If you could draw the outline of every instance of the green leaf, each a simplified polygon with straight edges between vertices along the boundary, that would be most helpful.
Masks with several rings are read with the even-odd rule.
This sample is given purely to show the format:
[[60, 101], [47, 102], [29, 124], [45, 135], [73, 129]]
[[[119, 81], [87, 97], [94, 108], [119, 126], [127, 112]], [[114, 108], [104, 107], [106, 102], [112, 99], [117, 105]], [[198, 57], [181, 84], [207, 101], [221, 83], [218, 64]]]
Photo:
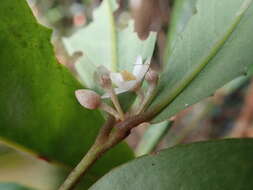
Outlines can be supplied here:
[[33, 190], [33, 189], [26, 187], [13, 183], [0, 183], [0, 190]]
[[195, 14], [196, 14], [196, 1], [198, 0], [176, 0], [173, 6], [173, 8], [170, 21], [169, 30], [167, 38], [167, 44], [165, 54], [165, 61], [167, 60], [169, 55], [173, 50], [173, 48], [176, 44], [177, 39], [180, 38], [180, 34], [183, 32], [187, 25], [191, 17]]
[[196, 143], [178, 146], [161, 152], [155, 155], [145, 156], [119, 167], [106, 175], [90, 188], [92, 190], [155, 190], [236, 190], [253, 190], [253, 181], [251, 180], [253, 173], [253, 164], [252, 160], [253, 156], [253, 139], [235, 139], [233, 140], [224, 140], [205, 142]]
[[65, 170], [56, 165], [50, 164], [42, 160], [31, 157], [26, 154], [22, 154], [11, 149], [10, 152], [0, 155], [0, 182], [15, 182], [21, 184], [26, 185], [35, 189], [57, 189], [57, 188], [67, 173], [66, 168]]
[[172, 53], [168, 60], [165, 71], [162, 75], [158, 89], [158, 93], [156, 97], [149, 108], [149, 110], [154, 110], [161, 113], [155, 118], [154, 122], [162, 121], [183, 109], [213, 94], [217, 89], [238, 76], [244, 75], [248, 72], [248, 68], [252, 65], [253, 55], [251, 50], [253, 49], [253, 41], [251, 37], [253, 29], [253, 5], [252, 0], [231, 0], [228, 5], [227, 0], [198, 0], [196, 6], [197, 12], [190, 20], [187, 26], [180, 36]]
[[152, 56], [156, 39], [156, 34], [151, 32], [150, 36], [144, 41], [140, 40], [134, 30], [133, 21], [130, 21], [128, 27], [121, 29], [117, 27], [112, 13], [117, 9], [118, 6], [115, 0], [104, 0], [99, 8], [94, 11], [94, 21], [86, 27], [81, 29], [68, 38], [65, 38], [63, 41], [69, 53], [72, 54], [77, 51], [83, 52], [84, 56], [79, 59], [76, 68], [82, 80], [87, 87], [91, 88], [95, 88], [96, 84], [94, 83], [93, 76], [97, 66], [102, 65], [106, 66], [109, 70], [114, 71], [127, 70], [131, 72], [132, 70], [137, 56], [140, 55], [145, 59]]
[[151, 153], [156, 147], [162, 139], [166, 134], [170, 128], [173, 122], [171, 121], [165, 121], [157, 124], [153, 124], [148, 127], [142, 137], [137, 147], [135, 152], [136, 156], [140, 156]]
[[[0, 5], [0, 76], [0, 137], [6, 142], [34, 152], [37, 156], [46, 160], [58, 162], [69, 167], [74, 167], [80, 160], [94, 141], [94, 139], [100, 127], [104, 123], [104, 119], [98, 111], [90, 111], [83, 108], [77, 101], [73, 92], [82, 87], [67, 69], [58, 63], [53, 54], [53, 49], [50, 41], [51, 31], [37, 23], [25, 1], [15, 0], [1, 0]], [[133, 157], [132, 153], [126, 144], [121, 144], [105, 156], [90, 172], [90, 176], [95, 180], [113, 167], [125, 162]], [[88, 179], [86, 183], [92, 183]]]

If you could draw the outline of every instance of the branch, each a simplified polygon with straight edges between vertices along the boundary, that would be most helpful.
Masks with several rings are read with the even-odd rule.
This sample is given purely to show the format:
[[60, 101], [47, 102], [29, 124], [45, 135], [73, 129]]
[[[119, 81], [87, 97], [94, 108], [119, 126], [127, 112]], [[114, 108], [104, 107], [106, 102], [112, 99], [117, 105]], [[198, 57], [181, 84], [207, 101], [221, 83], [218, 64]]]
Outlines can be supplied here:
[[59, 190], [66, 190], [73, 189], [77, 184], [81, 178], [87, 171], [106, 150], [104, 144], [102, 143], [106, 142], [113, 127], [115, 123], [115, 121], [114, 117], [110, 116], [109, 116], [106, 122], [101, 128], [95, 142], [92, 146], [87, 153], [79, 163], [72, 171], [64, 182], [60, 187]]
[[[115, 124], [115, 120], [113, 117], [109, 117], [107, 121], [101, 129], [98, 135], [94, 144], [76, 167], [70, 174], [64, 182], [59, 189], [60, 190], [69, 190], [74, 188], [77, 184], [81, 178], [87, 171], [105, 152], [121, 142], [122, 141], [130, 134], [131, 130], [132, 129], [142, 123], [151, 119], [154, 114], [151, 113], [153, 112], [147, 112], [146, 114], [134, 116], [116, 124]], [[111, 131], [114, 126], [115, 125], [115, 131]]]

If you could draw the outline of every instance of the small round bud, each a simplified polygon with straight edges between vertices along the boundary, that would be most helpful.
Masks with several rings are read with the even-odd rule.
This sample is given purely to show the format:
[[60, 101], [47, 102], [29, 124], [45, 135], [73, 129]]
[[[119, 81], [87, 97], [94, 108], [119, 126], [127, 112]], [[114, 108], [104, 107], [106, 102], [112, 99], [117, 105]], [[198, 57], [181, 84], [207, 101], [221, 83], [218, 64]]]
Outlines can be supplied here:
[[94, 78], [97, 83], [102, 87], [106, 89], [110, 88], [112, 86], [111, 77], [110, 79], [110, 74], [109, 70], [105, 67], [104, 66], [100, 66], [96, 69], [98, 70], [94, 73]]
[[159, 77], [158, 72], [152, 69], [150, 69], [146, 74], [145, 78], [148, 83], [157, 83]]
[[110, 88], [112, 85], [112, 83], [109, 75], [105, 74], [103, 74], [100, 76], [99, 83], [103, 88]]
[[84, 107], [88, 109], [96, 109], [100, 106], [101, 102], [101, 98], [100, 95], [99, 95], [95, 92], [91, 90], [86, 90], [87, 89], [83, 90], [76, 90], [75, 93], [77, 99], [80, 104]]

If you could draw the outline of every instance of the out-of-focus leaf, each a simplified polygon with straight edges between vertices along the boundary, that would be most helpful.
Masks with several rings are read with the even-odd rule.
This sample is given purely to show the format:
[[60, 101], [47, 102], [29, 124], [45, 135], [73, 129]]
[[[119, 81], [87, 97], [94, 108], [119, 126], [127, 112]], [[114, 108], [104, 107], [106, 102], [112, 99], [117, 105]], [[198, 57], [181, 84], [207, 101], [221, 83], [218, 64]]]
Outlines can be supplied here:
[[53, 165], [48, 163], [43, 160], [37, 159], [32, 157], [25, 154], [21, 154], [15, 151], [11, 150], [11, 152], [5, 154], [0, 156], [0, 182], [13, 182], [27, 186], [37, 189], [41, 189], [45, 190], [56, 189], [59, 185], [65, 176], [66, 176], [67, 172], [59, 166]]
[[253, 156], [253, 139], [231, 139], [229, 140], [224, 140], [205, 142], [195, 143], [188, 145], [183, 145], [168, 149], [155, 155], [145, 156], [130, 162], [114, 170], [107, 174], [89, 189], [94, 190], [164, 190], [239, 190], [253, 190], [253, 181], [251, 180], [253, 173], [253, 164], [252, 160]]
[[148, 154], [153, 151], [155, 147], [159, 144], [160, 141], [171, 127], [172, 123], [171, 121], [165, 121], [157, 124], [153, 124], [148, 127], [141, 139], [136, 149], [136, 156], [141, 156], [147, 154]]
[[31, 188], [26, 187], [13, 183], [0, 183], [0, 190], [36, 190]]
[[83, 0], [81, 1], [85, 4], [88, 4], [92, 1], [90, 0]]
[[168, 60], [165, 70], [161, 77], [157, 95], [148, 110], [155, 110], [160, 113], [153, 122], [159, 122], [164, 120], [175, 114], [181, 110], [211, 95], [219, 88], [236, 77], [247, 74], [249, 68], [253, 62], [253, 55], [251, 50], [253, 49], [253, 41], [251, 38], [253, 27], [253, 5], [252, 0], [231, 0], [228, 5], [227, 0], [198, 0], [196, 6], [197, 13], [191, 19], [177, 41], [172, 53]]
[[173, 48], [175, 45], [178, 38], [180, 38], [180, 35], [183, 31], [191, 18], [195, 13], [196, 15], [196, 1], [198, 0], [176, 0], [173, 6], [173, 8], [171, 16], [169, 30], [167, 38], [167, 44], [165, 53], [165, 57], [166, 63], [170, 53], [172, 52]]
[[76, 68], [82, 80], [87, 87], [91, 88], [95, 88], [96, 84], [94, 83], [93, 76], [94, 72], [99, 65], [105, 65], [109, 70], [114, 71], [127, 70], [131, 72], [132, 70], [137, 56], [140, 55], [145, 59], [151, 57], [153, 53], [156, 37], [155, 33], [151, 33], [149, 37], [144, 41], [140, 40], [134, 32], [133, 23], [131, 20], [129, 26], [123, 29], [117, 28], [113, 15], [118, 6], [115, 0], [104, 0], [99, 8], [94, 11], [94, 21], [86, 27], [81, 29], [68, 38], [65, 38], [63, 41], [69, 53], [72, 54], [77, 51], [81, 51], [84, 55], [78, 61]]
[[[70, 168], [76, 165], [84, 155], [93, 142], [96, 135], [100, 127], [104, 123], [104, 119], [98, 111], [90, 111], [83, 108], [77, 101], [73, 92], [82, 87], [66, 68], [58, 64], [53, 54], [53, 49], [50, 43], [51, 31], [37, 23], [33, 16], [31, 11], [25, 1], [15, 0], [2, 0], [0, 3], [0, 72], [0, 137], [8, 143], [33, 151], [37, 156], [46, 160], [59, 162], [66, 165]], [[126, 144], [121, 144], [109, 153], [92, 169], [88, 175], [93, 176], [93, 182], [99, 177], [112, 168], [132, 158], [132, 153]], [[91, 180], [87, 180], [87, 184], [93, 183]]]

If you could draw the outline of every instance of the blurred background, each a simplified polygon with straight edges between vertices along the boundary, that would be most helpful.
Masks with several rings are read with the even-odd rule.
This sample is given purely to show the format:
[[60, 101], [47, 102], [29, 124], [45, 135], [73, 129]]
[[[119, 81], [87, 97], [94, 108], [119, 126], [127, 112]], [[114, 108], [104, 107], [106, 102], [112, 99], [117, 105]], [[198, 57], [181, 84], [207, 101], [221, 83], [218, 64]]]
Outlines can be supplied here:
[[[250, 76], [247, 78], [238, 78], [228, 84], [219, 90], [211, 97], [193, 106], [189, 107], [164, 123], [153, 126], [144, 125], [135, 129], [131, 135], [127, 138], [127, 142], [135, 151], [137, 156], [150, 153], [179, 144], [197, 141], [233, 137], [253, 137], [253, 83]], [[92, 21], [92, 12], [102, 2], [99, 0], [27, 0], [34, 14], [40, 23], [54, 29], [52, 40], [58, 61], [68, 67], [74, 72], [75, 55], [68, 55], [62, 44], [62, 37], [69, 36]], [[158, 31], [158, 38], [153, 59], [153, 63], [162, 67], [164, 56], [166, 40], [170, 40], [167, 34], [170, 29], [170, 22], [176, 0], [119, 0], [119, 9], [114, 13], [118, 26], [124, 26], [131, 17], [135, 19], [135, 29], [141, 39], [145, 39], [148, 35], [150, 31]], [[46, 190], [51, 190], [55, 188], [63, 178], [66, 171], [55, 164], [51, 164], [41, 158], [37, 160], [28, 154], [18, 152], [9, 146], [0, 143], [0, 182], [17, 182], [37, 189]]]

